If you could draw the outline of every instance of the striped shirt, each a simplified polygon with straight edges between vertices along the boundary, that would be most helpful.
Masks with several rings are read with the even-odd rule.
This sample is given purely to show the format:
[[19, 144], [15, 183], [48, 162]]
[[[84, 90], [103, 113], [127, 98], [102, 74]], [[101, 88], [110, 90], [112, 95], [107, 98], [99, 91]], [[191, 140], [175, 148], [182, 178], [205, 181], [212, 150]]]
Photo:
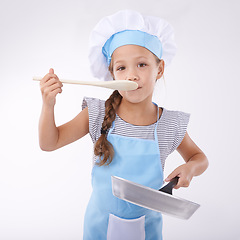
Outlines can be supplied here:
[[[122, 119], [117, 115], [115, 121], [115, 127], [112, 133], [128, 137], [133, 137], [145, 139], [154, 140], [154, 131], [157, 123], [157, 130], [158, 142], [161, 159], [162, 168], [164, 169], [165, 161], [169, 154], [171, 154], [179, 146], [185, 135], [187, 130], [187, 126], [189, 121], [190, 114], [179, 111], [172, 111], [162, 108], [162, 113], [159, 120], [155, 123], [150, 125], [144, 126], [140, 126], [131, 124], [127, 122]], [[83, 98], [82, 109], [88, 107], [89, 121], [89, 132], [94, 145], [102, 133], [100, 133], [105, 113], [105, 101], [100, 99], [92, 98]], [[93, 159], [94, 163], [97, 158], [94, 154]]]

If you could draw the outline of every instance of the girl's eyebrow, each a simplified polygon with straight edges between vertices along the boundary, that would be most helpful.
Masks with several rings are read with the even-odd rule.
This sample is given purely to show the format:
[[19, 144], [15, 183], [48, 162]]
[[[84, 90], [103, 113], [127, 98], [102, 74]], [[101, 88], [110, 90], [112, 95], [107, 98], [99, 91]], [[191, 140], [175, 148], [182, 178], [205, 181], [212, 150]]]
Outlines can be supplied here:
[[116, 64], [123, 63], [125, 61], [123, 60], [119, 60], [113, 63]]

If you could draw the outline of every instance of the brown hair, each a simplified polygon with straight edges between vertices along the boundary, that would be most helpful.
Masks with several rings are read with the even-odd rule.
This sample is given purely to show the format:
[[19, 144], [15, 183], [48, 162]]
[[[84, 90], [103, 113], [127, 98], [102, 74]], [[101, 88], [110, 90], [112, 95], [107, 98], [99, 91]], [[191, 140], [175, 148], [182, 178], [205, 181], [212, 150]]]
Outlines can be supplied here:
[[105, 103], [105, 115], [104, 120], [102, 124], [101, 135], [97, 141], [95, 145], [94, 152], [95, 155], [100, 157], [100, 161], [96, 163], [96, 164], [100, 166], [105, 165], [109, 165], [112, 161], [114, 154], [114, 150], [112, 145], [107, 139], [107, 133], [106, 135], [107, 130], [111, 127], [113, 121], [115, 120], [116, 114], [117, 109], [121, 102], [122, 98], [122, 97], [116, 89]]

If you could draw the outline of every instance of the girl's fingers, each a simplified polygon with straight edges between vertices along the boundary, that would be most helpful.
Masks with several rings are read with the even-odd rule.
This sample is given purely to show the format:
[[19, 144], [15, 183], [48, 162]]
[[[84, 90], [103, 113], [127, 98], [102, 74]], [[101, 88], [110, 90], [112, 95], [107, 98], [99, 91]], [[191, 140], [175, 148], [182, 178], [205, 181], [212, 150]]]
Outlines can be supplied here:
[[[41, 84], [40, 87], [42, 94], [46, 94], [44, 93], [49, 92], [53, 90], [58, 87], [60, 88], [64, 86], [63, 85], [60, 81], [55, 78], [52, 78], [50, 79], [46, 82]], [[54, 87], [51, 87], [52, 86]]]
[[42, 84], [42, 87], [48, 87], [54, 84], [58, 84], [60, 88], [61, 87], [63, 86], [62, 82], [61, 82], [55, 78], [51, 78], [46, 82], [44, 83], [46, 84]]
[[180, 182], [177, 187], [179, 188], [180, 187], [189, 187], [191, 179], [190, 181], [188, 178], [184, 178], [182, 177]]
[[62, 86], [61, 82], [60, 84], [58, 83], [56, 83], [54, 84], [49, 87], [49, 91], [51, 92], [56, 90], [57, 89], [63, 89], [61, 88]]
[[62, 91], [61, 87], [62, 89], [62, 83], [56, 82], [48, 86], [46, 86], [42, 88], [41, 89], [42, 93], [44, 94], [42, 95], [46, 95], [59, 88], [60, 90], [61, 88], [61, 92]]
[[[190, 185], [191, 179], [186, 176], [182, 176], [181, 174], [177, 175], [179, 174], [175, 175], [176, 176], [178, 176], [179, 177], [177, 185], [173, 188], [175, 189], [179, 189], [181, 187], [188, 187]], [[174, 177], [170, 177], [172, 178], [167, 178], [165, 181], [167, 182], [172, 180]]]
[[176, 169], [164, 180], [167, 182], [171, 181], [173, 178], [179, 175], [179, 173], [178, 169]]
[[57, 88], [53, 90], [52, 90], [49, 95], [52, 97], [56, 97], [57, 94], [62, 92], [62, 89], [61, 88]]
[[56, 101], [56, 96], [57, 94], [62, 92], [62, 88], [63, 86], [62, 82], [60, 82], [58, 77], [55, 73], [54, 75], [54, 71], [51, 67], [51, 69], [49, 69], [49, 73], [44, 76], [41, 80], [40, 83], [40, 87], [43, 99], [44, 104], [46, 104], [50, 106], [54, 106]]
[[54, 69], [52, 68], [49, 69], [49, 74], [54, 74]]
[[175, 169], [165, 180], [167, 182], [171, 181], [174, 177], [178, 176], [179, 178], [177, 185], [173, 188], [178, 189], [181, 187], [187, 187], [189, 186], [193, 176], [191, 172], [188, 168], [186, 164], [183, 164]]
[[45, 83], [51, 79], [51, 78], [55, 78], [55, 79], [59, 80], [57, 75], [55, 74], [48, 74], [50, 73], [46, 74], [42, 79], [41, 78], [40, 85]]
[[177, 184], [177, 185], [173, 188], [178, 189], [181, 187], [188, 187], [190, 184], [191, 180], [187, 178], [182, 176], [183, 177], [180, 177]]
[[41, 79], [40, 84], [41, 85], [45, 84], [47, 82], [52, 78], [54, 78], [59, 81], [59, 79], [57, 75], [55, 74], [54, 73], [54, 72], [49, 70], [49, 73], [47, 74]]

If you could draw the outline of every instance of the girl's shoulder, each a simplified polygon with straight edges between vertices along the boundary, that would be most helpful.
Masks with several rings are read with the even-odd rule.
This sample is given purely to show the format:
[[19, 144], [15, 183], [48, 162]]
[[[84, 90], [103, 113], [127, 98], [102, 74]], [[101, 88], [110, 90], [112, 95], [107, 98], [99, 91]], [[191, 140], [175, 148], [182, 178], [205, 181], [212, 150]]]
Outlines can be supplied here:
[[102, 110], [102, 107], [105, 111], [105, 100], [103, 100], [96, 98], [88, 97], [84, 97], [83, 100], [82, 105], [82, 109], [87, 108], [85, 107], [92, 108], [93, 108], [97, 110], [96, 108], [99, 108], [97, 109], [101, 108]]
[[182, 111], [174, 110], [169, 110], [165, 108], [160, 108], [162, 109], [162, 113], [160, 117], [160, 121], [158, 122], [164, 122], [169, 125], [173, 124], [176, 125], [182, 122], [188, 122], [190, 117], [190, 114]]

